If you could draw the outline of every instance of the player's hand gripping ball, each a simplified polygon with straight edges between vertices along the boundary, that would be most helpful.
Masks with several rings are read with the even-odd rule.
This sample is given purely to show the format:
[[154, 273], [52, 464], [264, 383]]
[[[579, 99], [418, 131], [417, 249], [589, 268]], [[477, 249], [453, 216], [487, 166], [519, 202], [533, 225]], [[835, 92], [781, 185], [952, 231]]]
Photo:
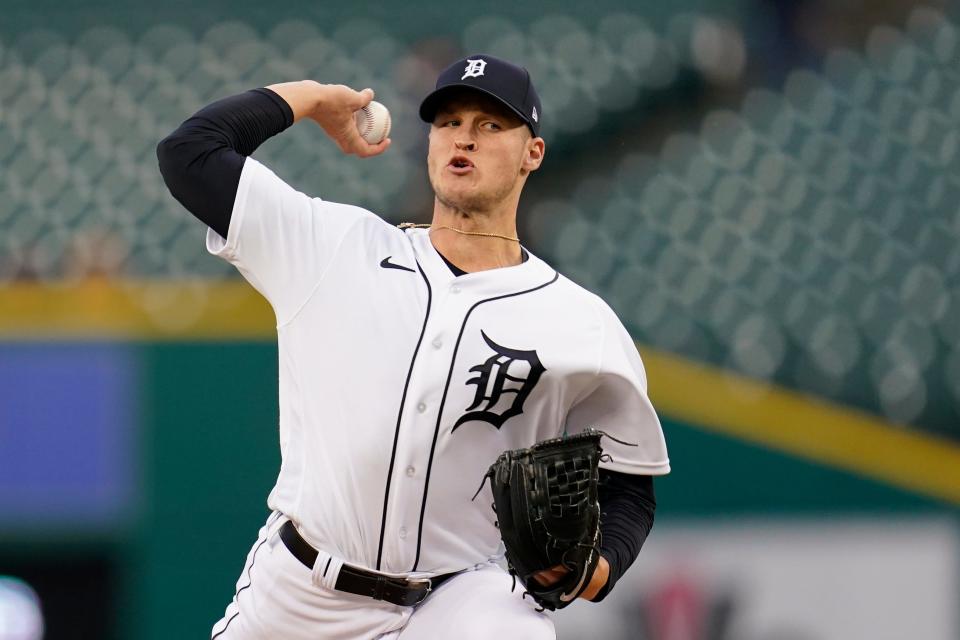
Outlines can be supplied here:
[[391, 120], [389, 111], [384, 105], [376, 101], [371, 101], [368, 105], [354, 112], [354, 116], [357, 128], [362, 138], [370, 144], [377, 144], [386, 138], [389, 134], [391, 126]]

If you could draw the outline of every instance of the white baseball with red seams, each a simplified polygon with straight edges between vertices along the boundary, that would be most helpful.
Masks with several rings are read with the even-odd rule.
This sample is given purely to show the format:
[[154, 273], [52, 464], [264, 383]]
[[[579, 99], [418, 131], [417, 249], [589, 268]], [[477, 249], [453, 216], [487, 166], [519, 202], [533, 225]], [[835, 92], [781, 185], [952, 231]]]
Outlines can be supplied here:
[[371, 101], [368, 105], [356, 111], [354, 117], [360, 135], [370, 144], [377, 144], [383, 140], [389, 135], [391, 127], [391, 119], [389, 111], [384, 105], [376, 101]]

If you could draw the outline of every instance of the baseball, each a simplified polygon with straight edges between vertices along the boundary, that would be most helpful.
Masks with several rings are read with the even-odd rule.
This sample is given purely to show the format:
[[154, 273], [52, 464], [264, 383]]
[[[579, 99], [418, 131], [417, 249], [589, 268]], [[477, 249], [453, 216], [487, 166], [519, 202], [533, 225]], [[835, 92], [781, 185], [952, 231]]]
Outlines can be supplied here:
[[391, 128], [391, 120], [389, 110], [382, 104], [372, 100], [367, 106], [362, 108], [354, 113], [356, 125], [361, 137], [370, 144], [377, 144], [388, 136]]

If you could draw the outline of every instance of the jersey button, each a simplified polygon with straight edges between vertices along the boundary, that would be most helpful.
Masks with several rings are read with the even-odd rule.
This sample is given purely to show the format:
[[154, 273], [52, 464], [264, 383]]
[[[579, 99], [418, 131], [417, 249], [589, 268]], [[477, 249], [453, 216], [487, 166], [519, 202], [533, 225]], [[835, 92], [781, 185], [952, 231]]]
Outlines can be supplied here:
[[398, 533], [400, 538], [402, 539], [406, 537], [407, 535], [407, 530], [405, 527], [401, 527]]
[[450, 288], [451, 293], [456, 294], [460, 293], [461, 289], [458, 285], [454, 285]]
[[425, 403], [422, 402], [417, 405], [417, 408], [418, 412], [423, 413], [426, 411], [427, 407]]
[[437, 338], [432, 341], [432, 345], [435, 349], [439, 349], [441, 348], [443, 343], [442, 342], [440, 338]]
[[409, 477], [413, 477], [416, 471], [414, 467], [409, 465], [406, 469], [406, 475]]

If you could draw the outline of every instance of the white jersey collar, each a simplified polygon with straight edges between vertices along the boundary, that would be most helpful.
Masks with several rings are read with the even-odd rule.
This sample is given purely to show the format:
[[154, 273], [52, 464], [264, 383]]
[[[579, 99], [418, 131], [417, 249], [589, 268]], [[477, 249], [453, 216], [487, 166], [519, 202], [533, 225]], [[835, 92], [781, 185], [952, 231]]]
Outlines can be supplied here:
[[518, 265], [469, 273], [456, 277], [433, 245], [428, 233], [429, 229], [421, 228], [405, 230], [412, 244], [419, 264], [432, 284], [439, 286], [448, 286], [454, 283], [461, 289], [482, 297], [509, 293], [538, 286], [556, 277], [556, 271], [524, 246], [529, 256], [527, 260]]

